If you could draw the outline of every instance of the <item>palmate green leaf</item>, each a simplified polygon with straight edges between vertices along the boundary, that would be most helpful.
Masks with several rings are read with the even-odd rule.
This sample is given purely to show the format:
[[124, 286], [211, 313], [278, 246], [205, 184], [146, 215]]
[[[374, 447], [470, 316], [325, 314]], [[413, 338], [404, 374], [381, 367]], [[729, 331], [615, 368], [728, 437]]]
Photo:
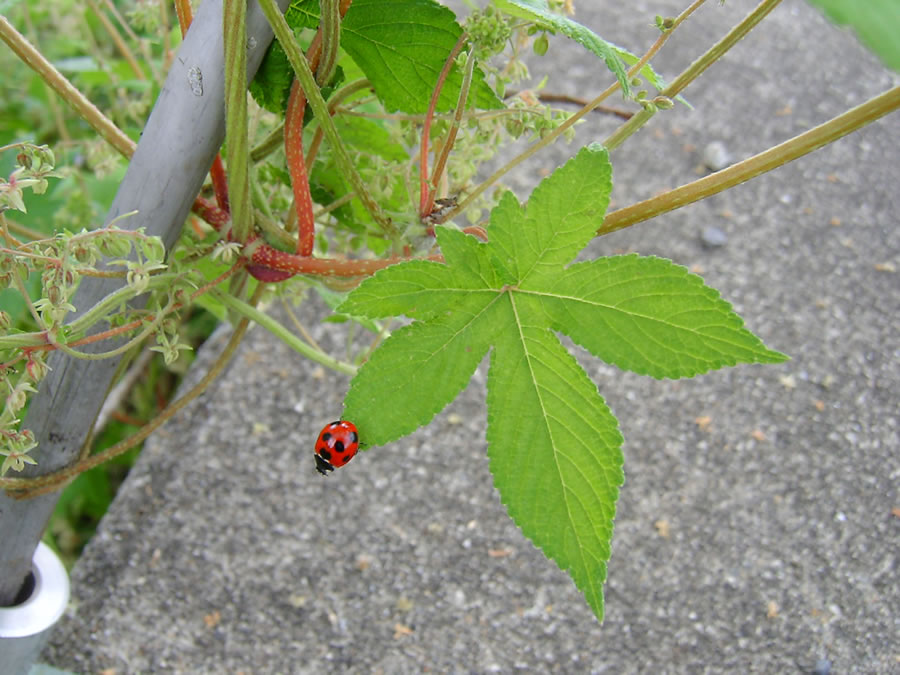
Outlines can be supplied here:
[[581, 24], [565, 16], [551, 11], [546, 0], [493, 0], [494, 4], [505, 13], [545, 25], [577, 42], [603, 60], [609, 69], [617, 78], [625, 96], [629, 98], [631, 90], [625, 67], [615, 47]]
[[[388, 112], [400, 111], [412, 114], [426, 113], [440, 71], [462, 32], [452, 11], [432, 0], [355, 0], [341, 24], [341, 45], [366, 75]], [[318, 25], [319, 8], [316, 0], [294, 0], [285, 16], [291, 27], [314, 27]], [[484, 109], [503, 108], [502, 103], [484, 80], [484, 73], [476, 68], [469, 97], [470, 105]], [[462, 81], [461, 71], [454, 66], [443, 88], [437, 104], [438, 111], [452, 110], [456, 105]]]
[[540, 184], [524, 207], [508, 193], [492, 212], [488, 244], [449, 228], [437, 228], [437, 239], [447, 264], [418, 261], [388, 267], [361, 284], [338, 309], [346, 313], [375, 317], [402, 313], [416, 320], [387, 339], [358, 372], [345, 399], [344, 417], [355, 422], [364, 443], [382, 445], [426, 423], [460, 392], [485, 354], [491, 350], [487, 405], [490, 468], [502, 500], [522, 532], [572, 577], [597, 616], [602, 619], [604, 582], [619, 486], [623, 483], [621, 438], [616, 421], [594, 384], [559, 341], [556, 332], [565, 333], [594, 354], [621, 367], [657, 377], [681, 377], [740, 362], [775, 362], [786, 357], [768, 349], [746, 329], [719, 294], [682, 268], [662, 259], [621, 256], [566, 266], [594, 235], [602, 222], [612, 185], [607, 151], [598, 146], [589, 146]]

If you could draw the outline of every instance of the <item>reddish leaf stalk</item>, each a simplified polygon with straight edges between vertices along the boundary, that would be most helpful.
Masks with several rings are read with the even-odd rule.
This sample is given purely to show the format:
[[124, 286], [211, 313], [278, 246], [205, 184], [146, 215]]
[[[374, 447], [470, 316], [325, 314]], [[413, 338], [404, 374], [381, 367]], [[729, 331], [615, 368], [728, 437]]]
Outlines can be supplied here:
[[[358, 276], [368, 276], [381, 269], [395, 263], [417, 258], [401, 257], [378, 260], [356, 260], [315, 258], [281, 251], [264, 243], [258, 236], [247, 243], [245, 253], [250, 259], [247, 269], [250, 274], [261, 281], [271, 283], [284, 280], [298, 274], [353, 277]], [[219, 232], [228, 224], [230, 217], [228, 213], [218, 208], [206, 199], [198, 197], [194, 204], [194, 211]], [[432, 256], [425, 259], [439, 262], [444, 259], [440, 256]], [[473, 231], [476, 236], [481, 236], [479, 232]]]
[[456, 58], [461, 51], [468, 37], [467, 33], [463, 32], [449, 54], [439, 75], [425, 116], [420, 151], [420, 202], [419, 213], [420, 219], [424, 219], [430, 212], [429, 202], [433, 207], [433, 198], [432, 191], [429, 186], [428, 175], [428, 153], [430, 132], [439, 96]]
[[475, 64], [474, 51], [471, 51], [467, 59], [466, 68], [453, 120], [434, 167], [431, 178], [429, 195], [425, 211], [426, 215], [430, 214], [434, 208], [435, 200], [438, 184], [441, 178], [458, 133], [470, 89]]
[[307, 274], [319, 276], [339, 276], [344, 277], [369, 276], [381, 269], [397, 263], [416, 259], [443, 263], [443, 256], [435, 255], [424, 258], [395, 257], [384, 259], [359, 260], [314, 258], [300, 256], [279, 250], [261, 243], [250, 255], [251, 265], [247, 270], [253, 273], [252, 267], [260, 267], [273, 271], [279, 271], [290, 276], [298, 274]]
[[213, 227], [217, 232], [222, 232], [230, 222], [230, 214], [227, 209], [220, 208], [208, 200], [202, 197], [197, 197], [192, 206], [192, 211]]
[[[303, 120], [306, 104], [306, 97], [296, 78], [292, 86], [286, 113], [284, 132], [286, 162], [290, 174], [298, 225], [298, 235], [297, 254], [303, 256], [311, 255], [315, 238], [313, 207], [308, 177], [303, 154]], [[309, 51], [319, 42], [315, 40]]]
[[[307, 170], [303, 154], [303, 121], [307, 100], [299, 81], [295, 79], [292, 85], [285, 117], [284, 134], [286, 160], [291, 180], [298, 223], [298, 234], [297, 255], [310, 256], [313, 250], [315, 237], [315, 222]], [[306, 57], [312, 71], [316, 71], [321, 57], [322, 41], [322, 27], [321, 24], [307, 52]], [[345, 15], [351, 0], [344, 0], [339, 7], [341, 18]]]
[[229, 203], [227, 181], [227, 177], [221, 155], [217, 153], [210, 170], [210, 175], [218, 207], [226, 212], [230, 212]]

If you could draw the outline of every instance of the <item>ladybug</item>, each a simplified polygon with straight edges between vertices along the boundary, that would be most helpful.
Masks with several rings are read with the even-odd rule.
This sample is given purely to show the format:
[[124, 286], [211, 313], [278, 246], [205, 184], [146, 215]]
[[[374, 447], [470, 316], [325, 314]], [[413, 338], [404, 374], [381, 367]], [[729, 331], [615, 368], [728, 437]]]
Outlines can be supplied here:
[[344, 466], [355, 456], [359, 448], [359, 439], [356, 426], [352, 422], [339, 420], [326, 425], [320, 433], [315, 446], [315, 458], [317, 471], [323, 475], [337, 467]]

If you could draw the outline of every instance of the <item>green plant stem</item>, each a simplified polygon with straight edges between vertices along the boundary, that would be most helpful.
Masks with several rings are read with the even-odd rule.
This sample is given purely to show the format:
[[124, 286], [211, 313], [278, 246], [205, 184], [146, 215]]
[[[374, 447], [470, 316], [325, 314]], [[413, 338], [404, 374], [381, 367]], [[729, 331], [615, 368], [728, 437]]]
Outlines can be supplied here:
[[316, 349], [298, 337], [276, 320], [263, 312], [231, 295], [214, 288], [210, 294], [230, 309], [247, 319], [254, 321], [268, 330], [290, 347], [304, 356], [326, 367], [351, 376], [355, 375], [357, 368], [352, 365], [334, 358], [326, 353]]
[[339, 54], [340, 23], [341, 19], [339, 0], [321, 0], [320, 22], [322, 38], [322, 45], [321, 56], [316, 71], [316, 82], [321, 87], [328, 83], [333, 75]]
[[78, 115], [82, 117], [98, 134], [124, 156], [130, 158], [134, 151], [135, 143], [81, 93], [23, 36], [10, 24], [4, 16], [0, 15], [0, 37], [24, 63], [34, 70], [56, 93], [71, 105]]
[[247, 61], [246, 38], [246, 0], [225, 0], [223, 8], [225, 67], [226, 153], [226, 161], [228, 169], [228, 192], [234, 237], [237, 241], [245, 242], [250, 234], [252, 216], [249, 171], [249, 154], [246, 65]]
[[[333, 115], [338, 106], [347, 98], [357, 92], [371, 86], [369, 80], [363, 78], [344, 86], [333, 93], [328, 102], [328, 110], [330, 115]], [[308, 167], [312, 166], [324, 136], [323, 128], [320, 125], [315, 131], [306, 156], [305, 162]]]
[[255, 177], [251, 182], [251, 186], [253, 203], [257, 211], [263, 213], [267, 219], [274, 223], [275, 221], [275, 217], [271, 209], [267, 196], [258, 180]]
[[251, 150], [250, 157], [251, 161], [255, 163], [263, 159], [280, 147], [283, 141], [284, 127], [283, 122], [276, 127], [258, 144]]
[[[101, 320], [115, 308], [130, 300], [138, 295], [133, 289], [127, 286], [123, 286], [105, 297], [79, 317], [74, 320], [68, 327], [72, 335], [78, 335], [85, 332], [95, 323]], [[170, 287], [183, 277], [183, 273], [164, 273], [156, 275], [152, 275], [143, 293], [160, 288]]]
[[610, 213], [606, 217], [597, 235], [603, 235], [649, 219], [713, 195], [787, 163], [834, 141], [900, 108], [900, 86], [893, 88], [834, 118], [772, 148], [706, 177], [652, 198]]
[[[82, 334], [95, 323], [102, 319], [115, 308], [122, 305], [137, 295], [134, 290], [127, 286], [123, 286], [110, 294], [66, 326], [67, 331], [74, 336]], [[44, 331], [5, 335], [0, 335], [0, 349], [14, 349], [45, 346], [48, 342]], [[184, 274], [172, 273], [152, 275], [144, 292], [160, 288], [172, 286]]]
[[276, 37], [282, 46], [306, 96], [309, 104], [325, 135], [332, 147], [335, 159], [341, 172], [349, 181], [363, 205], [373, 218], [392, 239], [398, 237], [399, 233], [396, 227], [385, 214], [369, 192], [354, 165], [333, 121], [328, 113], [327, 105], [319, 89], [316, 85], [314, 75], [294, 39], [290, 28], [273, 0], [260, 0], [260, 6], [273, 29]]
[[281, 223], [258, 209], [256, 220], [256, 224], [266, 240], [267, 241], [277, 242], [277, 246], [286, 250], [294, 250], [297, 246], [297, 241], [289, 232], [285, 230]]
[[25, 286], [24, 281], [19, 273], [15, 272], [11, 275], [14, 280], [16, 287], [20, 294], [21, 298], [26, 305], [33, 319], [38, 326], [42, 325], [42, 321], [40, 315], [35, 307]]
[[335, 200], [329, 204], [319, 209], [315, 215], [317, 219], [344, 205], [350, 202], [355, 196], [353, 193], [346, 193], [346, 194]]
[[152, 319], [140, 333], [123, 344], [111, 350], [105, 352], [91, 353], [80, 352], [61, 342], [52, 339], [51, 343], [56, 349], [74, 358], [85, 360], [99, 360], [106, 359], [123, 354], [132, 348], [138, 345], [153, 333], [161, 324], [168, 314], [174, 308], [174, 303], [169, 303], [167, 306], [154, 314]]
[[[672, 81], [659, 95], [674, 98], [746, 35], [782, 1], [780, 0], [764, 0], [725, 36]], [[655, 114], [654, 110], [645, 108], [636, 114], [627, 122], [622, 125], [602, 143], [611, 151], [617, 148], [626, 139], [647, 123]]]
[[[0, 212], [0, 223], [2, 223], [5, 231], [6, 226], [11, 231], [23, 237], [25, 237], [33, 241], [44, 239], [46, 235], [21, 224], [9, 218], [4, 214]], [[13, 241], [8, 243], [12, 246], [12, 242], [21, 243], [10, 237]]]

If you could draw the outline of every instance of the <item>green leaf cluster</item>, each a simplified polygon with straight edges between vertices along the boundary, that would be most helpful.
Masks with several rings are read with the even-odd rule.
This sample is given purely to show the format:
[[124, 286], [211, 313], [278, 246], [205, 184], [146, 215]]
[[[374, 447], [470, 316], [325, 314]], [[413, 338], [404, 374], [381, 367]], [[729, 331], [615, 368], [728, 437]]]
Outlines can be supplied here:
[[556, 336], [561, 332], [596, 356], [623, 369], [662, 378], [688, 377], [727, 365], [780, 362], [787, 357], [766, 348], [718, 294], [695, 275], [665, 259], [627, 255], [569, 264], [595, 235], [603, 220], [612, 186], [612, 174], [606, 150], [596, 145], [585, 148], [537, 187], [524, 207], [508, 192], [491, 214], [488, 244], [448, 227], [437, 228], [437, 240], [446, 263], [416, 261], [391, 266], [362, 283], [338, 309], [349, 314], [374, 318], [404, 314], [414, 322], [395, 332], [360, 369], [345, 400], [344, 417], [356, 423], [362, 440], [371, 446], [388, 443], [428, 422], [464, 388], [481, 360], [490, 352], [487, 401], [490, 469], [504, 505], [525, 535], [570, 574], [598, 617], [603, 613], [602, 585], [605, 579], [618, 491], [623, 482], [622, 438], [615, 419], [595, 385]]

